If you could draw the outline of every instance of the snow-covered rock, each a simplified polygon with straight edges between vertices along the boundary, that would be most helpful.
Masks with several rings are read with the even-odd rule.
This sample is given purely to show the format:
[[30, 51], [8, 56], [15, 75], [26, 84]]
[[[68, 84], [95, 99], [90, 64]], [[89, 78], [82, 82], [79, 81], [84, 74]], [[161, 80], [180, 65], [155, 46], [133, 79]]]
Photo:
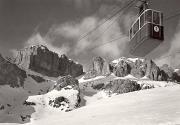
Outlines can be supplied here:
[[146, 68], [144, 64], [143, 65], [144, 61], [145, 60], [136, 59], [132, 65], [131, 66], [131, 73], [134, 77], [139, 78], [140, 78], [144, 77], [146, 72]]
[[179, 72], [180, 70], [180, 69], [174, 69], [174, 72]]
[[71, 76], [67, 75], [69, 76], [60, 77], [49, 92], [45, 93], [46, 94], [30, 96], [27, 101], [35, 103], [35, 108], [37, 112], [34, 114], [38, 114], [38, 110], [44, 110], [49, 109], [53, 111], [53, 110], [62, 111], [68, 111], [73, 110], [73, 109], [78, 107], [80, 103], [81, 99], [80, 98], [80, 92], [78, 80], [77, 80]]
[[154, 61], [146, 59], [132, 58], [128, 58], [122, 57], [122, 58], [115, 60], [110, 63], [111, 67], [111, 69], [113, 69], [114, 74], [119, 77], [123, 77], [129, 74], [130, 74], [137, 78], [141, 78], [145, 76], [152, 80], [163, 80], [159, 78], [162, 78], [158, 76], [162, 75], [161, 74], [161, 72], [159, 68], [154, 62]]
[[112, 94], [119, 94], [131, 92], [140, 90], [141, 88], [139, 84], [138, 85], [136, 81], [132, 81], [128, 79], [118, 79], [113, 81], [112, 81], [108, 84], [106, 84], [105, 88], [105, 92], [111, 95]]
[[122, 60], [127, 62], [130, 63], [134, 62], [134, 64], [137, 60], [141, 60], [143, 63], [144, 59], [138, 58], [131, 58], [121, 57], [121, 58], [113, 60], [112, 63], [115, 65], [119, 63], [121, 60], [122, 62]]
[[121, 77], [123, 77], [129, 74], [130, 74], [131, 68], [130, 64], [126, 61], [122, 60], [120, 60], [113, 68], [113, 72], [116, 76]]
[[65, 87], [70, 86], [74, 89], [79, 91], [79, 84], [78, 80], [69, 75], [61, 77], [59, 77], [56, 84], [55, 83], [54, 89], [59, 90], [60, 90]]
[[34, 108], [35, 106], [35, 111], [36, 111], [34, 115], [41, 113], [41, 112], [38, 111], [46, 110], [57, 111], [57, 112], [62, 111], [68, 111], [73, 110], [73, 109], [78, 107], [80, 102], [79, 92], [78, 90], [74, 90], [71, 86], [67, 86], [59, 90], [54, 89], [46, 94], [42, 95], [40, 95], [30, 96], [27, 101], [35, 103]]

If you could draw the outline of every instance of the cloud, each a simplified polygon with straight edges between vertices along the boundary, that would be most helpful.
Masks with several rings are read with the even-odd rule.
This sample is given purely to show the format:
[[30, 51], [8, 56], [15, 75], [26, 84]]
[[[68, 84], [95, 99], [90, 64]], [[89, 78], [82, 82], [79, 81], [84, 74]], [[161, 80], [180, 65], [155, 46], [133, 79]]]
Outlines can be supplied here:
[[[124, 0], [68, 0], [74, 3], [72, 4], [74, 4], [75, 8], [79, 9], [83, 9], [85, 12], [86, 10], [87, 9], [93, 8], [92, 7], [100, 4], [103, 5], [101, 4], [114, 5], [121, 5], [126, 3], [128, 1]], [[83, 8], [87, 8], [85, 9]]]
[[74, 2], [75, 7], [78, 9], [83, 9], [84, 7], [89, 8], [91, 7], [91, 1], [89, 0], [73, 0]]
[[[50, 39], [48, 40], [52, 42], [50, 43], [55, 43], [59, 45], [60, 46], [64, 45], [62, 44], [71, 45], [69, 47], [71, 51], [68, 51], [68, 54], [76, 56], [83, 53], [83, 54], [92, 53], [97, 53], [102, 56], [111, 55], [116, 57], [122, 55], [126, 52], [127, 52], [125, 48], [128, 42], [127, 36], [128, 35], [123, 33], [119, 25], [119, 21], [123, 21], [127, 23], [128, 22], [122, 18], [126, 16], [124, 14], [121, 18], [124, 20], [120, 20], [119, 17], [116, 17], [111, 20], [107, 21], [106, 19], [101, 19], [96, 16], [92, 16], [84, 18], [82, 21], [78, 22], [68, 22], [63, 24], [57, 25], [52, 26], [49, 31], [46, 35], [46, 39]], [[120, 39], [111, 43], [108, 43], [108, 42], [121, 37], [125, 39]], [[61, 41], [62, 42], [57, 42], [57, 41]]]
[[175, 67], [180, 66], [180, 21], [179, 24], [178, 29], [173, 38], [172, 41], [169, 42], [171, 43], [169, 51], [161, 56], [159, 59], [156, 59], [157, 64], [159, 65], [166, 64], [164, 63], [171, 65], [169, 66]]
[[26, 41], [24, 45], [25, 47], [35, 45], [43, 45], [47, 46], [50, 50], [59, 54], [60, 55], [65, 54], [69, 51], [69, 47], [67, 46], [62, 45], [61, 47], [57, 47], [55, 46], [50, 42], [46, 39], [46, 37], [41, 36], [40, 33], [36, 32], [38, 33], [35, 33]]

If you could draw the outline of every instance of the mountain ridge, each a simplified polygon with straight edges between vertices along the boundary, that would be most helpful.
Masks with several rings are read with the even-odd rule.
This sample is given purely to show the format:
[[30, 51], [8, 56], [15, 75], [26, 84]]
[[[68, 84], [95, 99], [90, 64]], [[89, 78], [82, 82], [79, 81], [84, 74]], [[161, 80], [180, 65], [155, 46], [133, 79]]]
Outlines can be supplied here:
[[46, 46], [42, 45], [37, 45], [33, 46], [27, 47], [18, 51], [14, 61], [14, 63], [21, 67], [25, 69], [25, 70], [30, 69], [37, 72], [51, 77], [55, 77], [67, 75], [71, 75], [74, 77], [76, 77], [83, 74], [83, 66], [80, 64], [70, 59], [65, 55], [64, 54], [60, 56], [56, 53], [49, 50]]

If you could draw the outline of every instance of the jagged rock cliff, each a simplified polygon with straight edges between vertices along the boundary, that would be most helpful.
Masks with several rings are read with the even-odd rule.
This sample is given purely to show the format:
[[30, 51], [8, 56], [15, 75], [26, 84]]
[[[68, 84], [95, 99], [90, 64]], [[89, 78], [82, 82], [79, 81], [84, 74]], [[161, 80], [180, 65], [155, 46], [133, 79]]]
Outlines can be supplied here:
[[116, 64], [113, 68], [113, 72], [116, 76], [121, 77], [123, 77], [129, 74], [130, 74], [131, 68], [130, 64], [125, 60], [121, 60], [117, 63], [119, 64]]
[[13, 87], [19, 87], [24, 85], [24, 81], [26, 77], [27, 78], [26, 72], [20, 69], [19, 67], [12, 63], [6, 60], [0, 55], [0, 85], [9, 85]]
[[164, 80], [172, 81], [174, 76], [174, 70], [171, 66], [170, 68], [167, 64], [164, 64], [164, 65], [160, 67], [162, 74], [162, 75], [164, 78]]
[[120, 77], [124, 77], [128, 75], [131, 75], [135, 77], [136, 78], [149, 78], [150, 80], [161, 81], [175, 81], [179, 82], [180, 80], [180, 72], [178, 69], [175, 73], [174, 70], [174, 69], [165, 64], [161, 67], [157, 66], [155, 62], [152, 60], [148, 59], [134, 58], [130, 58], [122, 57], [118, 59], [114, 60], [108, 64], [103, 58], [99, 57], [94, 57], [93, 60], [91, 69], [85, 74], [84, 79], [88, 79], [93, 78], [97, 76], [104, 76], [113, 73], [115, 76]]
[[160, 70], [158, 66], [151, 60], [145, 60], [144, 65], [146, 69], [146, 71], [145, 76], [146, 76], [152, 80], [157, 80], [155, 81], [160, 80], [162, 79], [159, 79], [160, 74]]
[[115, 60], [110, 63], [111, 67], [112, 68], [115, 75], [119, 77], [123, 77], [129, 74], [130, 74], [137, 78], [141, 78], [145, 76], [152, 80], [161, 80], [164, 78], [159, 76], [162, 76], [160, 68], [151, 60], [145, 59], [131, 58], [127, 58], [123, 57], [117, 60]]
[[134, 77], [139, 78], [140, 78], [144, 77], [146, 72], [146, 68], [143, 63], [144, 61], [145, 60], [137, 59], [132, 65], [131, 73]]
[[106, 75], [110, 74], [110, 70], [109, 65], [106, 61], [106, 60], [101, 57], [95, 57], [94, 59], [93, 57], [92, 66], [89, 71], [85, 74], [85, 77], [86, 79], [91, 78], [98, 76]]
[[173, 74], [173, 78], [176, 82], [180, 82], [180, 70], [179, 69], [175, 69]]
[[82, 74], [83, 72], [83, 66], [69, 59], [68, 58], [66, 55], [61, 55], [59, 58], [58, 54], [51, 51], [45, 46], [41, 45], [35, 45], [37, 46], [32, 46], [18, 51], [17, 54], [17, 56], [15, 58], [15, 63], [21, 67], [27, 69], [25, 70], [30, 69], [34, 71], [51, 77], [55, 77], [69, 75], [76, 77]]
[[111, 72], [109, 70], [109, 65], [106, 61], [106, 60], [101, 57], [96, 57], [94, 58], [93, 59], [93, 68], [97, 73], [97, 75], [105, 75]]

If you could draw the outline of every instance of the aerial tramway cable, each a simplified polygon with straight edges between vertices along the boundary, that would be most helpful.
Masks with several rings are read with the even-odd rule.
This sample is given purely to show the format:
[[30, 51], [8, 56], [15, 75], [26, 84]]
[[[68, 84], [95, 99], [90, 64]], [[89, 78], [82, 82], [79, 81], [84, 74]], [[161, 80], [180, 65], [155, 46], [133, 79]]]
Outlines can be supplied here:
[[104, 24], [115, 17], [116, 16], [127, 7], [132, 4], [135, 0], [131, 0], [128, 4], [119, 9], [116, 13], [112, 14], [111, 16], [106, 18], [105, 21], [104, 21], [96, 26], [96, 27], [91, 30], [81, 37], [77, 42], [78, 42], [85, 38], [91, 34]]

